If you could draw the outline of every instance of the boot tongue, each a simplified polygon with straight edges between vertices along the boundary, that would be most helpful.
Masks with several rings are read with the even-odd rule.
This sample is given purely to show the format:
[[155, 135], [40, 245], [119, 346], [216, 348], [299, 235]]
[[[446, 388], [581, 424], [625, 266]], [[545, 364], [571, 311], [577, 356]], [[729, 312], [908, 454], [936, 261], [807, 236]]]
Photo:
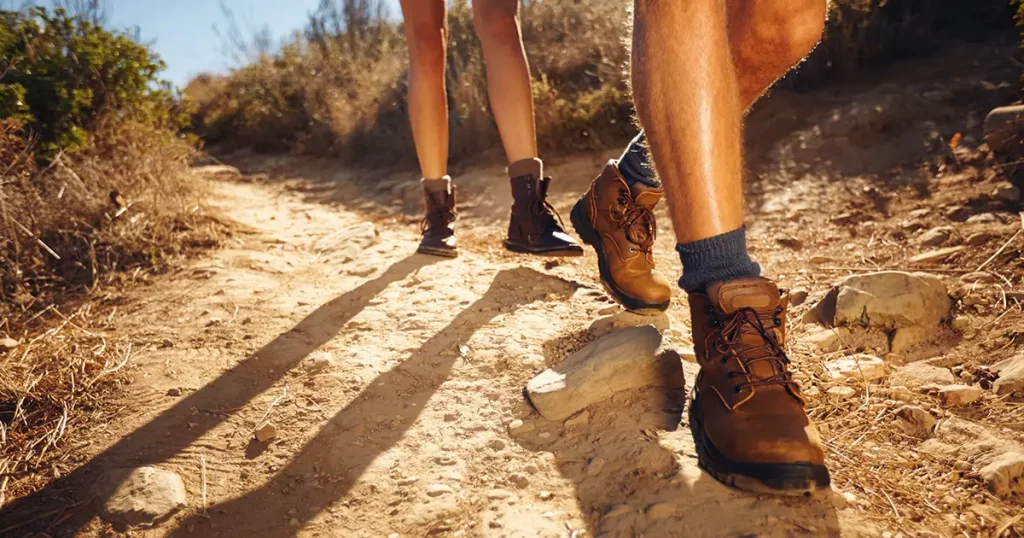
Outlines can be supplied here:
[[780, 292], [776, 284], [770, 280], [760, 277], [714, 282], [707, 287], [707, 295], [712, 303], [727, 314], [732, 314], [743, 308], [751, 308], [760, 313], [773, 311], [780, 306]]
[[630, 187], [631, 195], [636, 202], [645, 206], [653, 208], [661, 199], [664, 194], [663, 189], [650, 186], [642, 182], [637, 181]]

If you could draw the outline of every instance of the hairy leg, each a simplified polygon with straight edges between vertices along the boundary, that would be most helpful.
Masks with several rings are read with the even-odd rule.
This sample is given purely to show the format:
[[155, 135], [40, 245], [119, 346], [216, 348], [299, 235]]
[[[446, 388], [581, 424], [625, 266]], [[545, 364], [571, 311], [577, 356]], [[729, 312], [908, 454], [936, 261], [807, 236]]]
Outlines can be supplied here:
[[447, 98], [445, 80], [446, 47], [447, 33], [445, 0], [401, 0], [410, 60], [410, 71], [408, 104], [410, 119], [422, 176], [428, 179], [438, 179], [446, 176], [449, 146]]
[[519, 17], [519, 0], [474, 0], [473, 5], [475, 27], [481, 42], [486, 65], [489, 98], [509, 164], [538, 157], [535, 127], [534, 109], [529, 68], [522, 41]]
[[[724, 0], [635, 0], [634, 25], [631, 67], [635, 105], [642, 124], [647, 132], [650, 150], [663, 180], [678, 243], [685, 243], [719, 235], [741, 228], [743, 223], [741, 136], [742, 104], [728, 39], [727, 12]], [[685, 48], [668, 44], [681, 43], [680, 35], [685, 39]]]

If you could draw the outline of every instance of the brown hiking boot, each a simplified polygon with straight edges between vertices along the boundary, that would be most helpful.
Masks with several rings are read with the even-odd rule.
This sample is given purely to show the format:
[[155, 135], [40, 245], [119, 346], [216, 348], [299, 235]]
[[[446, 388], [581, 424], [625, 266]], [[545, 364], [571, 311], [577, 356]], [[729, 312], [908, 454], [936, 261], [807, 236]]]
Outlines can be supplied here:
[[424, 254], [453, 258], [457, 257], [457, 239], [454, 231], [457, 214], [455, 209], [456, 197], [455, 185], [451, 185], [448, 191], [431, 192], [424, 189], [426, 208], [426, 214], [421, 225], [422, 239], [417, 252]]
[[511, 179], [512, 191], [514, 200], [511, 212], [510, 223], [505, 246], [508, 250], [524, 253], [555, 256], [579, 256], [583, 254], [583, 249], [572, 237], [565, 233], [556, 211], [546, 200], [547, 193], [551, 178], [538, 179], [532, 176], [522, 176]]
[[773, 282], [762, 277], [713, 283], [704, 294], [689, 294], [693, 336], [700, 372], [697, 378], [689, 416], [701, 466], [720, 481], [740, 489], [755, 492], [794, 495], [808, 494], [830, 487], [830, 475], [824, 464], [824, 454], [818, 432], [807, 416], [799, 387], [788, 370], [789, 361], [784, 351], [787, 301]]
[[672, 291], [669, 281], [656, 271], [652, 252], [657, 230], [653, 209], [663, 196], [663, 191], [640, 183], [629, 187], [619, 172], [616, 161], [609, 161], [604, 170], [574, 207], [571, 214], [571, 220], [577, 233], [585, 243], [594, 247], [598, 257], [601, 281], [612, 296], [629, 310], [641, 312], [648, 311], [664, 311], [669, 307]]

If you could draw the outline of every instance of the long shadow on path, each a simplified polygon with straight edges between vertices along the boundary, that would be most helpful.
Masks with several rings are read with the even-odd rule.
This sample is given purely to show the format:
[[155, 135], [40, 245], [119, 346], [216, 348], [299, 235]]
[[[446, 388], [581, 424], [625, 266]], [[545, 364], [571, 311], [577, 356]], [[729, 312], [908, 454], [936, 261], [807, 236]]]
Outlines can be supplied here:
[[[301, 528], [329, 506], [343, 498], [374, 459], [395, 445], [415, 422], [431, 398], [448, 377], [458, 357], [457, 348], [469, 340], [475, 332], [495, 318], [530, 303], [543, 300], [550, 293], [567, 294], [571, 292], [569, 283], [526, 268], [499, 271], [485, 295], [461, 312], [443, 329], [430, 338], [396, 367], [380, 375], [324, 426], [317, 435], [292, 460], [261, 488], [238, 498], [210, 508], [211, 517], [195, 516], [182, 522], [169, 536], [216, 536], [222, 528], [225, 536], [259, 536], [263, 538], [283, 538], [295, 536]], [[305, 480], [297, 484], [292, 477], [309, 475], [315, 471], [332, 479], [325, 481]]]
[[[224, 420], [224, 416], [210, 417], [193, 424], [192, 409], [238, 409], [274, 385], [309, 354], [336, 336], [342, 327], [366, 307], [369, 302], [391, 284], [402, 280], [437, 259], [415, 254], [395, 263], [376, 278], [324, 304], [290, 330], [284, 333], [219, 377], [128, 435], [81, 467], [37, 493], [13, 502], [0, 511], [0, 536], [21, 536], [48, 532], [56, 526], [66, 535], [75, 535], [94, 515], [89, 501], [104, 502], [127, 476], [132, 467], [158, 464], [173, 458]], [[93, 485], [100, 476], [111, 477], [98, 487]], [[81, 493], [88, 488], [93, 499], [86, 498]], [[172, 437], [166, 434], [170, 431], [177, 432]]]

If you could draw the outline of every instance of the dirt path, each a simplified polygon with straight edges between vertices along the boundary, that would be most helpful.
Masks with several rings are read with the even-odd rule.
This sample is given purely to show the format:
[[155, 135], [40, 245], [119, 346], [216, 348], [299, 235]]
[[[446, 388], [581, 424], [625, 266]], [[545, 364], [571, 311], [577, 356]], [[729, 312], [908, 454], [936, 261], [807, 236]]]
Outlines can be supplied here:
[[[242, 227], [232, 244], [127, 300], [131, 315], [120, 330], [146, 347], [126, 396], [123, 419], [94, 432], [69, 483], [90, 483], [117, 470], [152, 464], [176, 471], [186, 480], [189, 508], [155, 529], [132, 531], [133, 536], [385, 537], [390, 536], [574, 537], [781, 536], [876, 536], [929, 528], [944, 536], [995, 528], [960, 518], [972, 505], [988, 503], [1003, 516], [1011, 514], [1016, 501], [992, 499], [951, 461], [920, 463], [917, 440], [898, 435], [889, 424], [894, 403], [866, 392], [863, 401], [840, 403], [815, 395], [810, 406], [829, 445], [837, 492], [818, 499], [781, 499], [740, 494], [719, 484], [698, 469], [690, 432], [680, 424], [684, 395], [655, 390], [622, 394], [562, 424], [545, 421], [524, 401], [522, 390], [529, 378], [591, 341], [590, 324], [618, 313], [598, 284], [595, 257], [555, 261], [514, 256], [500, 249], [509, 196], [499, 168], [473, 170], [463, 185], [462, 255], [457, 261], [416, 256], [415, 195], [407, 196], [408, 175], [363, 179], [361, 191], [330, 163], [250, 159], [255, 180], [213, 180], [210, 204]], [[934, 172], [947, 136], [963, 130], [966, 146], [977, 143], [979, 100], [1006, 101], [997, 84], [1016, 73], [998, 58], [968, 47], [934, 60], [925, 74], [905, 70], [902, 83], [852, 85], [838, 93], [772, 98], [751, 119], [751, 231], [754, 256], [784, 285], [810, 290], [811, 303], [846, 273], [885, 268], [912, 268], [907, 259], [920, 251], [904, 234], [907, 216], [916, 209], [923, 227], [943, 224], [945, 208], [960, 203], [979, 213], [994, 182], [977, 153], [963, 153], [959, 171]], [[974, 310], [964, 317], [976, 338], [959, 340], [941, 352], [950, 366], [997, 362], [1024, 344], [1012, 328], [1024, 315], [1007, 307]], [[589, 155], [553, 163], [554, 203], [563, 215], [609, 155]], [[90, 509], [79, 509], [58, 525], [65, 535], [110, 535]], [[821, 356], [798, 344], [791, 355], [806, 387], [820, 387]], [[678, 294], [668, 315], [667, 345], [689, 346], [685, 300]], [[958, 224], [958, 236], [990, 229], [999, 244], [1014, 233], [1012, 209], [999, 205], [999, 223]], [[667, 216], [660, 213], [657, 261], [667, 275], [679, 274]], [[992, 253], [990, 246], [963, 254], [957, 264], [933, 268], [954, 287], [961, 272]], [[978, 409], [959, 414], [1000, 428], [1018, 419]], [[270, 421], [279, 434], [269, 445], [253, 441], [253, 431]], [[999, 263], [1008, 284], [1019, 288], [1024, 268]], [[522, 419], [528, 432], [510, 436], [508, 425]], [[952, 503], [930, 512], [955, 487], [961, 488]], [[963, 72], [958, 79], [941, 71], [957, 61]], [[922, 406], [935, 407], [931, 394], [917, 394]], [[102, 499], [111, 492], [100, 484], [91, 492]], [[694, 380], [695, 364], [685, 363], [688, 384]]]

